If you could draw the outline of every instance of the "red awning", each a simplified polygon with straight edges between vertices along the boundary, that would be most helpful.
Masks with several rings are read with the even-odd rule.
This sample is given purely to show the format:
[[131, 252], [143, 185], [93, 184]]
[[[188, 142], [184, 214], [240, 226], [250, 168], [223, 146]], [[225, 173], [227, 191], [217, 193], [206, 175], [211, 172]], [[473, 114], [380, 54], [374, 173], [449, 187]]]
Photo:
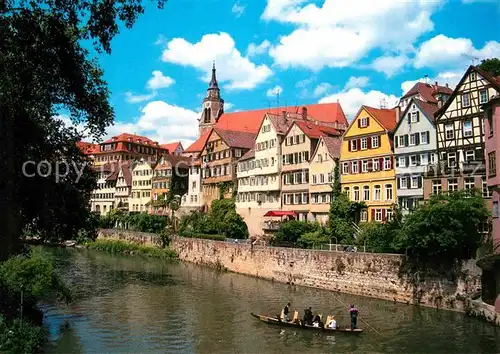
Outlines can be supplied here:
[[278, 217], [287, 216], [291, 216], [295, 217], [296, 215], [296, 213], [292, 211], [269, 211], [263, 216], [268, 217]]

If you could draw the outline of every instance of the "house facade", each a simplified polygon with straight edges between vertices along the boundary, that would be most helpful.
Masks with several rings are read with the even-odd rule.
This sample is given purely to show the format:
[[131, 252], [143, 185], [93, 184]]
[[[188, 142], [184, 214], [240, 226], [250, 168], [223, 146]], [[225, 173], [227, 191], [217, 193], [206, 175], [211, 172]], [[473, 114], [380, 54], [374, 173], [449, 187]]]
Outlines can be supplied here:
[[429, 164], [433, 165], [437, 161], [436, 152], [437, 150], [436, 131], [434, 123], [434, 114], [438, 108], [437, 104], [431, 104], [413, 97], [409, 102], [406, 109], [402, 114], [400, 119], [394, 130], [394, 145], [396, 184], [396, 192], [398, 204], [403, 213], [406, 213], [418, 205], [424, 198], [423, 180]]
[[92, 193], [90, 200], [90, 205], [91, 211], [104, 215], [105, 215], [115, 207], [115, 189], [119, 172], [119, 165], [116, 161], [115, 163], [107, 163], [100, 166], [93, 166], [93, 170], [97, 175], [97, 188]]
[[310, 197], [309, 195], [310, 207], [309, 209], [313, 219], [325, 225], [328, 220], [329, 212], [332, 194], [332, 188], [334, 180], [334, 171], [340, 157], [341, 141], [338, 137], [334, 137], [322, 136], [319, 140], [310, 160], [309, 175], [309, 179], [310, 183], [309, 187]]
[[129, 211], [129, 201], [131, 189], [132, 182], [132, 178], [131, 171], [133, 167], [133, 161], [126, 161], [120, 165], [119, 172], [117, 178], [115, 192], [115, 205], [117, 209]]
[[169, 154], [176, 156], [180, 156], [183, 154], [184, 150], [184, 149], [181, 142], [171, 142], [173, 143], [169, 143], [160, 145], [160, 146], [164, 151], [164, 153]]
[[393, 143], [391, 133], [395, 127], [398, 120], [399, 108], [387, 109], [379, 109], [366, 106], [362, 106], [343, 137], [341, 152], [341, 180], [342, 190], [349, 196], [350, 200], [357, 202], [364, 202], [367, 206], [367, 210], [362, 211], [361, 221], [384, 221], [392, 217], [392, 207], [396, 200], [396, 188], [393, 149]]
[[146, 161], [142, 160], [136, 163], [132, 171], [132, 180], [131, 195], [129, 199], [129, 212], [146, 212], [148, 211], [151, 198], [152, 178], [154, 169], [153, 165]]
[[191, 159], [189, 164], [188, 187], [187, 192], [182, 198], [181, 204], [181, 208], [183, 212], [188, 212], [192, 211], [199, 210], [204, 204], [202, 189], [201, 159]]
[[236, 173], [236, 163], [246, 152], [252, 148], [254, 144], [255, 134], [244, 132], [222, 130], [218, 128], [213, 128], [210, 133], [203, 149], [200, 155], [202, 162], [202, 185], [203, 201], [209, 208], [213, 200], [220, 199], [221, 195], [225, 198], [231, 197], [237, 186]]
[[428, 171], [424, 184], [424, 197], [427, 198], [430, 194], [445, 191], [453, 192], [459, 190], [476, 188], [482, 191], [483, 197], [488, 199], [488, 203], [491, 208], [491, 191], [487, 184], [486, 175], [486, 164], [484, 151], [485, 145], [485, 139], [483, 119], [481, 109], [481, 105], [488, 102], [490, 97], [500, 93], [500, 83], [495, 79], [477, 67], [470, 66], [456, 87], [446, 104], [435, 113], [438, 164], [429, 166]]

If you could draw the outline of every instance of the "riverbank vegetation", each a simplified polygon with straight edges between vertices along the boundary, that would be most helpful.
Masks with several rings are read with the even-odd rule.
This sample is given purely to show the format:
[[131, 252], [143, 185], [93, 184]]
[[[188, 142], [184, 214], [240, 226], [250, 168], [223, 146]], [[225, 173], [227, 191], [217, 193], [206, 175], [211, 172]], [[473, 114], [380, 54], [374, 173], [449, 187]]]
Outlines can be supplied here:
[[90, 249], [94, 249], [111, 253], [117, 253], [135, 255], [159, 259], [163, 259], [176, 260], [178, 257], [175, 251], [167, 248], [157, 248], [159, 247], [140, 245], [135, 243], [118, 240], [102, 239], [98, 239], [94, 241], [86, 243], [85, 246]]
[[106, 215], [100, 217], [99, 227], [104, 229], [115, 228], [127, 229], [133, 231], [153, 233], [161, 233], [167, 226], [171, 224], [171, 218], [167, 216], [157, 215], [152, 215], [146, 212], [134, 213], [126, 212], [116, 209], [114, 209]]
[[405, 216], [394, 205], [392, 218], [384, 222], [359, 223], [359, 231], [355, 230], [355, 225], [353, 214], [359, 212], [358, 206], [352, 207], [346, 196], [341, 194], [335, 197], [332, 203], [330, 219], [326, 226], [304, 221], [290, 221], [282, 223], [275, 236], [274, 243], [286, 242], [296, 247], [309, 248], [317, 248], [334, 240], [341, 244], [348, 244], [366, 248], [370, 252], [397, 253], [405, 255], [405, 265], [409, 271], [440, 269], [451, 269], [461, 260], [474, 257], [476, 250], [487, 241], [488, 235], [490, 214], [479, 191], [470, 190], [434, 195], [425, 203], [418, 206], [409, 214]]
[[217, 240], [224, 240], [225, 238], [242, 239], [248, 238], [248, 228], [242, 217], [237, 213], [234, 199], [229, 199], [213, 200], [210, 211], [206, 213], [200, 212], [193, 212], [182, 217], [180, 221], [179, 234], [181, 236], [188, 237], [209, 238]]
[[[45, 256], [36, 256], [23, 250], [23, 236], [31, 236], [45, 241], [56, 242], [72, 239], [79, 234], [83, 237], [95, 237], [95, 219], [88, 209], [91, 193], [96, 187], [96, 174], [90, 169], [90, 162], [77, 145], [85, 136], [99, 141], [115, 117], [109, 102], [109, 91], [103, 77], [103, 72], [89, 50], [82, 45], [82, 41], [92, 42], [97, 53], [110, 53], [112, 40], [122, 27], [131, 28], [138, 17], [145, 10], [142, 2], [133, 0], [103, 1], [76, 0], [69, 2], [35, 0], [27, 2], [7, 0], [0, 2], [0, 26], [2, 30], [2, 49], [0, 53], [0, 163], [1, 176], [0, 201], [0, 256], [1, 268], [15, 273], [3, 272], [0, 307], [2, 316], [0, 339], [1, 352], [35, 352], [41, 332], [34, 328], [42, 325], [37, 311], [24, 311], [21, 325], [21, 310], [28, 302], [34, 306], [48, 293], [47, 287], [54, 285], [53, 269], [43, 260]], [[21, 306], [20, 292], [26, 295]], [[157, 0], [158, 6], [162, 7], [165, 1]]]

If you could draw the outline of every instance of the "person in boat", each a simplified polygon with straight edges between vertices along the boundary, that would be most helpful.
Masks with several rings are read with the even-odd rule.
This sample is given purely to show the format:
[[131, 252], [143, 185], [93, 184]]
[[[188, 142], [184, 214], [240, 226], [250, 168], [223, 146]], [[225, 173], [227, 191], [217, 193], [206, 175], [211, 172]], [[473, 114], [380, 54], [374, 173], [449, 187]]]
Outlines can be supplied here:
[[323, 323], [322, 325], [321, 319], [319, 315], [315, 315], [317, 316], [314, 316], [313, 321], [313, 326], [316, 327], [322, 327]]
[[307, 310], [306, 308], [304, 312], [304, 316], [303, 320], [306, 325], [312, 325], [313, 321], [313, 317], [312, 308], [310, 307]]
[[351, 330], [353, 330], [357, 328], [357, 319], [359, 312], [357, 308], [356, 308], [354, 304], [352, 304], [349, 310], [350, 315], [351, 319]]
[[336, 321], [335, 316], [333, 316], [329, 323], [327, 325], [328, 328], [331, 329], [335, 329], [337, 328], [337, 324]]
[[289, 320], [288, 316], [290, 309], [291, 303], [289, 303], [291, 302], [287, 303], [283, 310], [284, 320], [286, 322], [290, 321]]

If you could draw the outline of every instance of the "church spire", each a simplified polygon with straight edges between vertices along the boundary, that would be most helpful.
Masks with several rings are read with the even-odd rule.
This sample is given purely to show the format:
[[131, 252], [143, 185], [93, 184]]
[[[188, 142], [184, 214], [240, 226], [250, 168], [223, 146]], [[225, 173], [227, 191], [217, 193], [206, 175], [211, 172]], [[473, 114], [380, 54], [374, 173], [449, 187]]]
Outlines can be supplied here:
[[208, 89], [210, 90], [213, 89], [219, 90], [219, 89], [216, 76], [216, 72], [215, 61], [213, 63], [212, 74], [211, 81], [210, 81]]

